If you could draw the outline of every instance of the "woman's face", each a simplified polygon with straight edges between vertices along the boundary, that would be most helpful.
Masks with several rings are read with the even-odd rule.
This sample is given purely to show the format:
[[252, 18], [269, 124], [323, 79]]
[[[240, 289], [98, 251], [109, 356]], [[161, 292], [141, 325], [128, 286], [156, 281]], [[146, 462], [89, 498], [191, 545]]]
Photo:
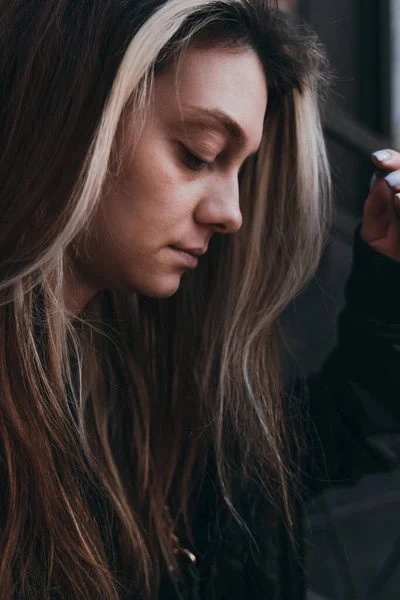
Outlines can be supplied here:
[[199, 255], [205, 253], [212, 234], [234, 234], [241, 226], [242, 218], [239, 204], [238, 173], [246, 158], [257, 151], [261, 140], [267, 101], [267, 87], [262, 65], [252, 50], [234, 51], [222, 48], [212, 49], [189, 48], [181, 62], [178, 79], [175, 65], [156, 77], [153, 104], [137, 146], [126, 155], [121, 176], [102, 202], [84, 247], [86, 252], [79, 266], [81, 283], [94, 293], [103, 288], [129, 290], [160, 298], [174, 294], [185, 271], [196, 267]]

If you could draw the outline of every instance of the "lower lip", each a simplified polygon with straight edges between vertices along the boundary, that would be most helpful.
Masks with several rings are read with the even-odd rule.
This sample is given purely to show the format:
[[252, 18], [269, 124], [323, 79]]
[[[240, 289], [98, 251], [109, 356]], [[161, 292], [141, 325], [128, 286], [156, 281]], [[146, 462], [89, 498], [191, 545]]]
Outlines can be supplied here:
[[189, 268], [195, 268], [198, 264], [198, 258], [191, 254], [183, 250], [178, 249], [171, 246], [170, 248], [179, 256], [182, 262], [183, 263]]

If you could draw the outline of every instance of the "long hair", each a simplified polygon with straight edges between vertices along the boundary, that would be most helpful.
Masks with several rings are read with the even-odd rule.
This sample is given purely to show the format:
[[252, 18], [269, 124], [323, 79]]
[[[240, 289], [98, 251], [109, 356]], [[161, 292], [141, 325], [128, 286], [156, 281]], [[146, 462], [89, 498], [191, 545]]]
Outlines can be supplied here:
[[[97, 598], [116, 600], [124, 586], [144, 591], [144, 597], [156, 597], [163, 567], [176, 564], [169, 519], [165, 517], [165, 505], [188, 539], [195, 501], [212, 459], [216, 488], [228, 513], [252, 536], [251, 525], [241, 513], [236, 490], [254, 489], [267, 510], [291, 522], [290, 495], [297, 475], [291, 451], [296, 444], [296, 411], [281, 393], [277, 340], [279, 314], [314, 273], [322, 248], [329, 209], [329, 174], [318, 114], [324, 57], [315, 38], [304, 28], [294, 27], [264, 0], [87, 0], [78, 5], [74, 0], [9, 0], [0, 7], [0, 326], [0, 466], [1, 488], [0, 536], [0, 588], [3, 599]], [[103, 195], [113, 164], [118, 164], [117, 130], [126, 109], [130, 111], [134, 132], [140, 131], [158, 71], [179, 58], [194, 39], [200, 45], [254, 48], [266, 70], [269, 100], [263, 139], [258, 155], [245, 164], [239, 179], [243, 226], [237, 235], [214, 237], [196, 272], [184, 275], [179, 291], [169, 300], [154, 300], [137, 295], [102, 291], [75, 320], [64, 307], [63, 286], [71, 244], [88, 227]]]

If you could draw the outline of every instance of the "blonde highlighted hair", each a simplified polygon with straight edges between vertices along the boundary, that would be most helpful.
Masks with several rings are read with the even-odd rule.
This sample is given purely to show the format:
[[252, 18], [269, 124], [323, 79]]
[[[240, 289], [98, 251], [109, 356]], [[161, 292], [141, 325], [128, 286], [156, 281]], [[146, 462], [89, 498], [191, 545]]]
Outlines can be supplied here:
[[[144, 590], [147, 598], [157, 597], [160, 577], [167, 564], [177, 567], [165, 506], [169, 506], [174, 526], [190, 539], [196, 499], [212, 462], [215, 489], [220, 490], [221, 504], [251, 537], [254, 525], [243, 517], [237, 493], [255, 489], [266, 514], [283, 516], [290, 530], [292, 489], [296, 480], [294, 407], [286, 404], [281, 392], [277, 338], [279, 315], [312, 275], [318, 263], [329, 215], [329, 173], [318, 111], [325, 58], [312, 34], [292, 24], [265, 0], [90, 0], [77, 12], [74, 0], [11, 0], [0, 8], [0, 72], [1, 76], [0, 237], [0, 467], [2, 503], [0, 518], [0, 587], [4, 598], [45, 599], [55, 598], [116, 600], [124, 590]], [[110, 291], [101, 292], [75, 321], [63, 305], [63, 285], [70, 243], [88, 227], [101, 199], [116, 148], [116, 134], [123, 115], [129, 109], [133, 131], [139, 133], [158, 71], [171, 65], [191, 43], [255, 49], [265, 68], [270, 96], [262, 144], [257, 156], [247, 162], [239, 178], [243, 228], [232, 237], [215, 236], [199, 269], [185, 277], [176, 296], [162, 301]]]

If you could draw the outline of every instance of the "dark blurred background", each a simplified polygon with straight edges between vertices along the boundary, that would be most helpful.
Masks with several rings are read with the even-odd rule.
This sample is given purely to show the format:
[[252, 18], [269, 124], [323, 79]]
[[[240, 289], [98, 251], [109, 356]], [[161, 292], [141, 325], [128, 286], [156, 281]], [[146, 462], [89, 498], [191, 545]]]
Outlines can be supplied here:
[[[390, 147], [400, 149], [400, 0], [280, 0], [281, 8], [297, 14], [311, 25], [325, 45], [334, 75], [331, 96], [323, 119], [333, 175], [335, 207], [334, 229], [317, 275], [309, 287], [292, 305], [286, 316], [287, 333], [295, 359], [290, 369], [307, 374], [318, 368], [335, 343], [336, 320], [343, 303], [343, 291], [351, 264], [353, 231], [359, 221], [373, 171], [370, 155], [374, 151]], [[365, 477], [354, 487], [333, 489], [315, 500], [309, 508], [304, 521], [309, 579], [309, 600], [400, 600], [400, 470], [391, 473]]]

